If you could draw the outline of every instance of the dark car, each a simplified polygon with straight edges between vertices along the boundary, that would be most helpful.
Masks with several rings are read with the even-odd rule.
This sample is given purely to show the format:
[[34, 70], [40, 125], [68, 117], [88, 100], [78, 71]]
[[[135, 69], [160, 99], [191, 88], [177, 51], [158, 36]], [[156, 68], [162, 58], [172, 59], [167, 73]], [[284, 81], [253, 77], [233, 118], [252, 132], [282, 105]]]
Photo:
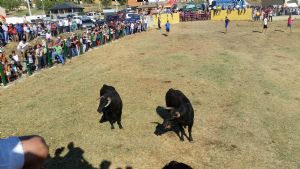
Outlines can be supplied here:
[[108, 22], [114, 22], [119, 20], [119, 16], [117, 15], [108, 15], [105, 17], [105, 21]]
[[95, 23], [95, 25], [99, 26], [103, 26], [105, 23], [105, 21], [103, 20], [97, 20]]

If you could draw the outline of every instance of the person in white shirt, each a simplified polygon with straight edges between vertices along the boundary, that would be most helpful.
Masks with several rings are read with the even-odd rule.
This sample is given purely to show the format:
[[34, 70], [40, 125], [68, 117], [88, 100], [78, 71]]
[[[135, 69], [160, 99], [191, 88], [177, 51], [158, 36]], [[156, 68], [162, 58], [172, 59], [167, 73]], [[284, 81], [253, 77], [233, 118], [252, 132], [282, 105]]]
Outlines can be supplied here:
[[28, 47], [28, 43], [24, 43], [26, 42], [23, 40], [21, 40], [18, 45], [17, 48], [18, 51], [21, 52], [22, 56], [23, 55], [25, 51]]
[[145, 16], [144, 19], [144, 27], [143, 25], [144, 29], [143, 27], [144, 31], [147, 31], [147, 27], [148, 23], [147, 16]]
[[266, 33], [268, 26], [268, 20], [266, 16], [263, 20], [263, 29], [262, 33]]
[[7, 44], [9, 39], [8, 36], [8, 28], [6, 24], [4, 24], [3, 23], [2, 28], [4, 32], [4, 40]]
[[59, 20], [58, 23], [58, 28], [59, 34], [63, 33], [63, 30], [64, 24], [62, 20]]
[[68, 32], [69, 23], [68, 19], [64, 19], [63, 22], [64, 26], [63, 24], [64, 28], [63, 32], [65, 32], [63, 33]]
[[46, 34], [46, 39], [49, 43], [52, 37], [50, 32], [49, 30]]

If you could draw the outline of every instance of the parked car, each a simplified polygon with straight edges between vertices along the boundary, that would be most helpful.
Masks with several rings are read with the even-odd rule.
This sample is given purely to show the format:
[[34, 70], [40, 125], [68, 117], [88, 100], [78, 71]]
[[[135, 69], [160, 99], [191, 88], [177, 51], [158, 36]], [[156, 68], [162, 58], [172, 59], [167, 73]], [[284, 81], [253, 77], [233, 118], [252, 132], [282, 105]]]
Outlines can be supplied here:
[[85, 28], [95, 27], [95, 25], [93, 21], [89, 18], [82, 18], [82, 27]]
[[127, 13], [126, 15], [126, 19], [134, 18], [135, 19], [140, 19], [140, 15], [139, 15], [135, 13]]
[[105, 21], [100, 19], [98, 20], [96, 20], [95, 25], [99, 26], [103, 26], [105, 23]]
[[98, 20], [96, 19], [100, 19], [101, 15], [98, 13], [94, 12], [90, 12], [86, 14], [88, 18], [89, 17], [91, 19]]
[[105, 21], [108, 22], [114, 21], [112, 22], [117, 21], [119, 20], [119, 16], [117, 15], [108, 15], [105, 17]]

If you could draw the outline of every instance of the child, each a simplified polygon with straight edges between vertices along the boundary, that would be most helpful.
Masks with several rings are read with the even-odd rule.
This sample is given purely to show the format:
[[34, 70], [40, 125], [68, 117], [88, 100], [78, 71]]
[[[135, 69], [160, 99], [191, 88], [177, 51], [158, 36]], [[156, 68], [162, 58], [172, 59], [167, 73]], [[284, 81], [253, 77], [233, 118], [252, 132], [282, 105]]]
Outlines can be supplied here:
[[264, 17], [263, 22], [263, 29], [262, 33], [266, 32], [264, 33], [266, 33], [268, 26], [267, 27], [268, 22], [267, 17]]
[[226, 34], [228, 30], [228, 26], [230, 21], [226, 15], [225, 20], [225, 32]]
[[165, 23], [166, 31], [168, 34], [170, 31], [170, 24], [168, 20], [166, 24]]
[[291, 13], [289, 16], [287, 25], [290, 30], [290, 34], [292, 31], [292, 23], [293, 21], [291, 17]]

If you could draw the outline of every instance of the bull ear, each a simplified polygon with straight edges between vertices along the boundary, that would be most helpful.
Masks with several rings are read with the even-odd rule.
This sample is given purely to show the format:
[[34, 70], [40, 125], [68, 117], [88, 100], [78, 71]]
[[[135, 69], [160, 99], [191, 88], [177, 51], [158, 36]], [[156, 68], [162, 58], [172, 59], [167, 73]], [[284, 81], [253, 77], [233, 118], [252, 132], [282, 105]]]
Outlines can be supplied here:
[[103, 107], [105, 107], [109, 106], [111, 102], [111, 98], [109, 96], [107, 99], [108, 103]]
[[179, 118], [180, 117], [180, 113], [177, 111], [176, 111], [174, 116], [175, 118]]

